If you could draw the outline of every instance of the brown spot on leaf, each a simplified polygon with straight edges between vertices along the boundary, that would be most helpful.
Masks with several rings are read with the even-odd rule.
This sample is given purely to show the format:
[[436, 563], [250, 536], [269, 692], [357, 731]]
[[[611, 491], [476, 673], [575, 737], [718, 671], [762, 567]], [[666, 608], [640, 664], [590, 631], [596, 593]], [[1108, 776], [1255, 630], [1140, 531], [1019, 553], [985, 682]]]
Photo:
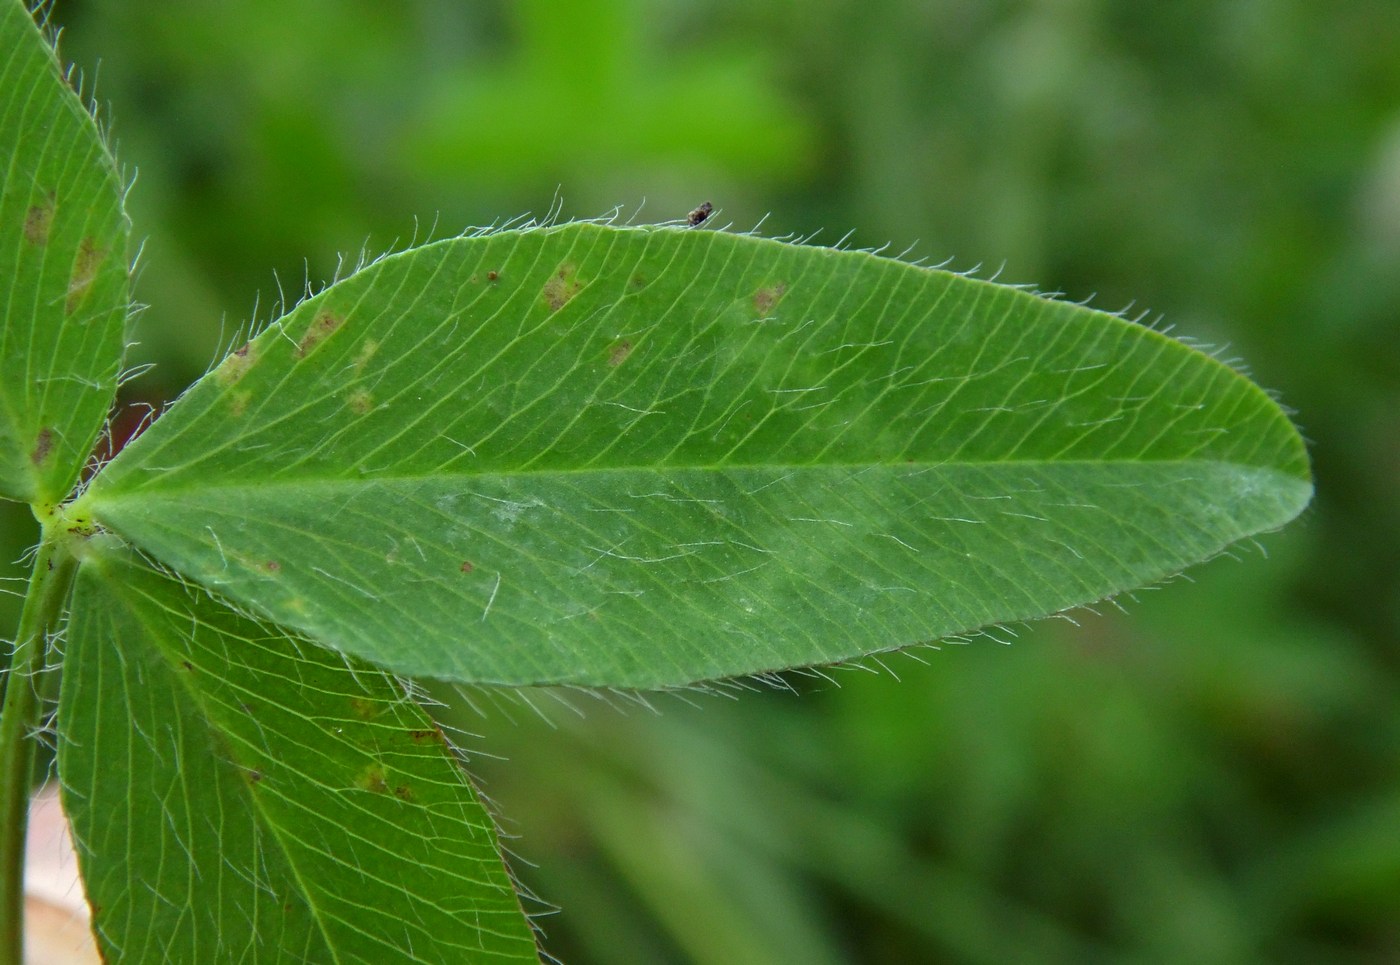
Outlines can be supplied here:
[[251, 343], [246, 342], [225, 357], [215, 370], [215, 380], [222, 386], [229, 386], [237, 382], [245, 375], [256, 359], [256, 354], [252, 350]]
[[463, 560], [460, 566], [460, 571], [464, 574], [468, 574], [474, 571], [474, 564], [469, 561]]
[[607, 364], [611, 367], [616, 367], [626, 360], [630, 355], [632, 351], [632, 345], [630, 341], [626, 340], [622, 340], [611, 347], [608, 358]]
[[413, 794], [410, 788], [406, 785], [399, 785], [394, 787], [393, 792], [394, 796], [406, 802], [413, 800]]
[[89, 292], [96, 277], [102, 262], [106, 255], [106, 251], [96, 245], [92, 238], [86, 237], [81, 240], [78, 252], [75, 258], [68, 288], [68, 295], [65, 305], [66, 314], [72, 314]]
[[368, 766], [357, 776], [355, 784], [363, 789], [372, 791], [376, 793], [385, 793], [389, 790], [384, 767], [376, 763]]
[[576, 267], [571, 264], [563, 264], [556, 271], [545, 283], [542, 290], [542, 295], [551, 312], [557, 312], [582, 290], [583, 284], [575, 277]]
[[495, 270], [491, 270], [487, 272], [487, 277], [488, 281], [495, 283], [499, 278], [499, 273]]
[[189, 672], [194, 672], [195, 668], [191, 662], [187, 660], [183, 660], [181, 664], [184, 669]]
[[353, 365], [353, 371], [356, 376], [360, 375], [367, 366], [369, 362], [377, 352], [379, 347], [379, 342], [371, 339], [364, 342], [359, 353], [357, 355]]
[[297, 345], [297, 356], [304, 358], [344, 324], [344, 317], [329, 311], [323, 311], [316, 316]]
[[420, 744], [428, 741], [432, 741], [445, 744], [446, 740], [445, 736], [439, 728], [435, 727], [428, 729], [415, 729], [407, 731], [412, 742]]
[[48, 427], [42, 427], [36, 435], [35, 444], [30, 454], [31, 462], [37, 466], [43, 463], [52, 452], [54, 439], [53, 431]]
[[374, 407], [373, 397], [369, 391], [364, 389], [356, 389], [348, 396], [347, 405], [351, 411], [358, 415], [364, 415], [370, 412]]
[[268, 560], [264, 565], [265, 570], [270, 573], [275, 573], [281, 570], [281, 565], [279, 561], [275, 560]]
[[643, 275], [635, 274], [629, 280], [629, 288], [633, 291], [640, 291], [645, 288], [648, 283], [647, 279]]
[[785, 283], [780, 282], [774, 285], [758, 289], [753, 296], [753, 306], [761, 317], [766, 317], [770, 315], [773, 309], [785, 294], [787, 287]]
[[260, 770], [254, 769], [247, 770], [247, 779], [250, 784], [257, 784], [263, 779], [264, 775]]
[[42, 204], [30, 206], [27, 211], [23, 231], [24, 237], [29, 243], [40, 246], [47, 244], [55, 210], [54, 197], [51, 192], [49, 196]]
[[84, 539], [89, 538], [97, 534], [98, 528], [87, 515], [70, 517], [70, 524], [66, 530], [74, 536]]

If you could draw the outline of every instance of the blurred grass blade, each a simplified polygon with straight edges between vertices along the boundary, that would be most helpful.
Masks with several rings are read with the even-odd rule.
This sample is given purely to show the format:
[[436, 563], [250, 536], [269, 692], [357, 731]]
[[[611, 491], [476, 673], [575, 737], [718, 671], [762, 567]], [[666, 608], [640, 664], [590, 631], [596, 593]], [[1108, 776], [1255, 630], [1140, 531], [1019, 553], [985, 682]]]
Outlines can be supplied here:
[[651, 687], [837, 660], [1059, 611], [1165, 577], [1242, 537], [1285, 524], [1311, 497], [1306, 451], [1287, 417], [1261, 390], [1225, 365], [1152, 330], [1078, 306], [872, 256], [711, 232], [574, 225], [443, 242], [389, 257], [307, 301], [212, 372], [96, 478], [86, 507], [104, 524], [195, 580], [329, 644], [404, 673], [508, 684], [555, 682]]
[[271, 633], [204, 596], [146, 568], [111, 557], [85, 562], [76, 594], [61, 693], [59, 767], [99, 939], [109, 962], [278, 960], [318, 962], [537, 960], [533, 938], [498, 853], [494, 828], [441, 732], [392, 678], [322, 648]]
[[76, 481], [114, 398], [122, 358], [124, 326], [128, 311], [127, 224], [122, 209], [120, 180], [92, 117], [64, 79], [53, 50], [19, 0], [0, 0], [0, 166], [0, 276], [8, 292], [0, 302], [0, 497], [50, 503], [64, 497]]

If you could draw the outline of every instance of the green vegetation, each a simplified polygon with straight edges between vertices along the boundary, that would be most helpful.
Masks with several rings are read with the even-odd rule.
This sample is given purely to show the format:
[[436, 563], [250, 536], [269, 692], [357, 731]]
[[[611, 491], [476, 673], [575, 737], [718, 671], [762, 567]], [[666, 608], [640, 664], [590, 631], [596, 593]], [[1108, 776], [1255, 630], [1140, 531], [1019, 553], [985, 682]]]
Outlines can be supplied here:
[[[470, 913], [520, 921], [489, 825], [436, 731], [395, 680], [372, 667], [468, 683], [656, 687], [825, 662], [1071, 607], [1155, 580], [1239, 537], [1279, 525], [1302, 507], [1308, 466], [1296, 433], [1263, 394], [1225, 367], [1149, 329], [1064, 303], [863, 255], [759, 241], [705, 228], [533, 227], [429, 244], [379, 261], [272, 321], [96, 477], [77, 502], [55, 513], [92, 447], [120, 368], [95, 343], [121, 342], [120, 216], [88, 223], [49, 279], [6, 317], [45, 337], [76, 338], [41, 316], [80, 291], [85, 344], [44, 344], [7, 377], [6, 493], [36, 505], [46, 532], [42, 560], [81, 557], [60, 706], [60, 774], [85, 845], [156, 825], [143, 878], [157, 895], [188, 883], [168, 859], [242, 843], [212, 882], [230, 897], [200, 905], [205, 918], [162, 918], [122, 877], [87, 877], [126, 955], [208, 947], [232, 922], [267, 919], [233, 881], [278, 882], [300, 910], [271, 941], [351, 956], [428, 881], [412, 842], [441, 834], [455, 873], [484, 884]], [[1125, 954], [1241, 960], [1383, 948], [1396, 866], [1385, 772], [1384, 689], [1353, 633], [1384, 639], [1386, 550], [1352, 541], [1369, 565], [1323, 566], [1330, 522], [1118, 617], [1039, 634], [1013, 650], [922, 651], [932, 665], [887, 664], [907, 680], [843, 676], [794, 704], [778, 691], [624, 720], [606, 710], [554, 732], [461, 716], [502, 689], [440, 692], [442, 722], [487, 731], [472, 762], [540, 870], [518, 867], [544, 898], [561, 902], [544, 947], [568, 958], [1080, 960]], [[573, 203], [636, 194], [674, 218], [714, 196], [723, 215], [785, 207], [783, 229], [870, 223], [892, 238], [944, 231], [934, 249], [1011, 256], [1010, 275], [1169, 306], [1180, 327], [1223, 338], [1220, 317], [1296, 322], [1288, 338], [1231, 335], [1271, 383], [1320, 386], [1335, 363], [1297, 296], [1307, 282], [1279, 226], [1291, 210], [1231, 157], [1174, 173], [1133, 132], [1206, 138], [1217, 119], [1158, 108], [1134, 113], [1141, 87], [1085, 81], [1087, 66], [1155, 65], [1157, 35], [1109, 7], [1098, 20], [919, 21], [908, 10], [842, 30], [839, 4], [791, 22], [761, 9], [696, 26], [674, 17], [645, 31], [620, 3], [582, 4], [572, 24], [549, 23], [548, 7], [521, 6], [519, 50], [465, 74], [427, 62], [412, 89], [362, 97], [417, 26], [454, 21], [427, 5], [394, 23], [294, 6], [246, 53], [161, 57], [200, 49], [200, 23], [135, 5], [106, 27], [142, 36], [142, 94], [129, 99], [120, 53], [104, 56], [104, 91], [118, 105], [126, 160], [140, 160], [136, 237], [150, 236], [140, 362], [160, 358], [164, 379], [202, 342], [187, 320], [241, 316], [267, 264], [355, 245], [360, 227], [461, 198], [443, 221], [528, 205], [562, 178]], [[115, 202], [118, 184], [76, 100], [61, 94], [78, 133], [54, 137], [55, 158], [95, 149], [92, 198]], [[954, 57], [929, 68], [921, 31], [1046, 89], [1004, 90]], [[777, 94], [781, 57], [809, 57], [804, 84], [830, 76], [852, 90]], [[318, 863], [340, 830], [405, 859]], [[378, 919], [338, 908], [319, 882], [359, 874]], [[1329, 616], [1358, 572], [1376, 588], [1366, 619], [1345, 625]], [[460, 20], [438, 38], [470, 37], [488, 60], [505, 22]], [[50, 626], [68, 572], [34, 584], [34, 624]], [[842, 129], [861, 150], [834, 166], [813, 147]], [[1343, 292], [1376, 258], [1356, 249], [1331, 278]], [[1110, 130], [1123, 143], [1099, 160], [1070, 154]], [[925, 88], [939, 76], [942, 111], [962, 122], [934, 129]], [[1175, 206], [1206, 178], [1230, 203]], [[907, 138], [936, 129], [966, 134], [935, 153]], [[1285, 590], [1316, 566], [1309, 616]], [[1354, 337], [1385, 313], [1379, 275]], [[765, 53], [726, 44], [734, 36], [788, 37]], [[198, 133], [160, 146], [162, 113]], [[122, 780], [94, 780], [114, 758], [141, 760]], [[43, 225], [44, 196], [4, 201]], [[510, 118], [569, 119], [492, 137]], [[423, 921], [448, 947], [483, 941]], [[32, 368], [81, 353], [89, 369]], [[669, 36], [668, 84], [650, 83]], [[487, 929], [529, 954], [528, 933]], [[489, 190], [447, 188], [466, 169]]]

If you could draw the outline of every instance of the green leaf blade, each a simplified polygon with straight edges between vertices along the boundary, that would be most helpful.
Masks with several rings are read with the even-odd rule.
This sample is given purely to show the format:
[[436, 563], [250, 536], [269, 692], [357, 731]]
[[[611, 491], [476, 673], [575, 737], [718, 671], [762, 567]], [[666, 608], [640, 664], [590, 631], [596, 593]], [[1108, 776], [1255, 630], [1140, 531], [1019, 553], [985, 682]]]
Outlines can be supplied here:
[[493, 826], [439, 731], [392, 679], [322, 649], [278, 636], [148, 569], [109, 557], [88, 560], [79, 575], [61, 696], [59, 769], [97, 931], [108, 959], [127, 961], [277, 960], [355, 962], [537, 959], [533, 939], [498, 854]]
[[122, 358], [124, 330], [129, 307], [127, 258], [128, 228], [122, 208], [121, 181], [91, 115], [65, 82], [52, 49], [21, 2], [6, 2], [0, 9], [0, 46], [7, 54], [0, 72], [0, 167], [0, 274], [10, 285], [0, 308], [0, 496], [34, 502], [55, 502], [71, 489], [88, 457], [115, 394]]
[[568, 682], [648, 688], [842, 659], [1058, 611], [1159, 579], [1296, 515], [1310, 496], [1306, 452], [1285, 414], [1257, 388], [1226, 366], [1157, 333], [1109, 316], [1010, 289], [868, 256], [714, 233], [577, 226], [450, 241], [389, 258], [307, 302], [212, 373], [93, 482], [88, 506], [98, 519], [196, 580], [337, 647], [405, 672], [498, 684]]

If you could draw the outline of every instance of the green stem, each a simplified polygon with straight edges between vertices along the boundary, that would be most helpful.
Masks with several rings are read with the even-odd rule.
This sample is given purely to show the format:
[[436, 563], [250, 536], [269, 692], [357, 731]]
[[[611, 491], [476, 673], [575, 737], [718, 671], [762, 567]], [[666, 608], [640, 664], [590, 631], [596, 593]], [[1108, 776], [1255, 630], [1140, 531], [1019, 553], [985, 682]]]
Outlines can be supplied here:
[[34, 744], [32, 737], [42, 705], [35, 688], [45, 665], [50, 635], [56, 630], [76, 568], [76, 560], [63, 544], [59, 521], [46, 524], [25, 600], [0, 712], [0, 965], [21, 965], [23, 954], [23, 869]]

